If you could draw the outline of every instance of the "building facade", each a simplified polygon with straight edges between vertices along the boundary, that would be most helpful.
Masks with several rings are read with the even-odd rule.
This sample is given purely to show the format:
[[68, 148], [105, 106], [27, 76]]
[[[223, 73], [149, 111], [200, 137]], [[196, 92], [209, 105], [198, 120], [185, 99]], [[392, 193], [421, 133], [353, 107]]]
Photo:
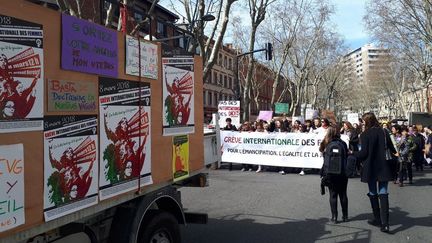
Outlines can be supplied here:
[[204, 111], [205, 121], [211, 120], [212, 114], [218, 112], [218, 105], [219, 101], [232, 100], [239, 100], [236, 93], [238, 86], [235, 82], [234, 64], [236, 53], [235, 49], [233, 49], [231, 45], [223, 45], [219, 50], [217, 59], [215, 63], [207, 80], [204, 80], [203, 89]]
[[346, 80], [356, 81], [365, 83], [370, 84], [377, 75], [379, 73], [389, 65], [389, 58], [390, 52], [388, 49], [377, 47], [371, 44], [367, 44], [345, 55], [344, 60], [344, 65], [346, 70], [345, 75]]

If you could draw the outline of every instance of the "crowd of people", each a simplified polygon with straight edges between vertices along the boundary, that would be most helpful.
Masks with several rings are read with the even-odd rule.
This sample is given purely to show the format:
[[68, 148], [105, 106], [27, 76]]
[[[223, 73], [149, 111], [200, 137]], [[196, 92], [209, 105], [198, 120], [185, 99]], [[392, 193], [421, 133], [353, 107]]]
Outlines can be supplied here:
[[[330, 198], [330, 205], [332, 216], [331, 221], [337, 223], [337, 199], [339, 198], [342, 208], [342, 222], [348, 221], [348, 204], [347, 191], [348, 177], [345, 173], [335, 174], [327, 173], [326, 168], [329, 158], [327, 149], [335, 142], [340, 142], [344, 148], [343, 158], [344, 167], [347, 169], [350, 158], [355, 161], [355, 170], [362, 181], [368, 184], [369, 191], [367, 195], [371, 205], [373, 218], [367, 222], [372, 225], [380, 227], [382, 232], [389, 232], [389, 212], [388, 183], [392, 182], [400, 187], [404, 187], [404, 183], [413, 184], [413, 167], [417, 171], [423, 171], [425, 165], [432, 165], [432, 126], [425, 127], [419, 124], [409, 125], [390, 124], [385, 122], [380, 124], [373, 113], [366, 113], [359, 119], [358, 123], [352, 124], [347, 121], [340, 123], [332, 123], [326, 118], [316, 118], [312, 120], [306, 120], [303, 124], [300, 120], [291, 121], [286, 118], [274, 119], [268, 122], [261, 120], [253, 122], [245, 122], [238, 128], [232, 124], [230, 118], [226, 119], [226, 125], [223, 130], [246, 132], [281, 132], [304, 133], [325, 133], [324, 139], [320, 145], [320, 151], [323, 155], [324, 161], [320, 174], [322, 178], [322, 186], [328, 187]], [[349, 143], [347, 144], [340, 139], [341, 134], [348, 135]], [[244, 163], [242, 171], [252, 171], [252, 166]], [[258, 164], [256, 172], [261, 172], [264, 168]], [[279, 167], [279, 173], [284, 174], [286, 169]], [[301, 169], [300, 175], [304, 175], [305, 170]]]
[[[317, 117], [311, 120], [307, 120], [303, 123], [299, 120], [292, 121], [285, 117], [271, 119], [269, 122], [262, 120], [258, 120], [254, 122], [250, 122], [246, 121], [237, 128], [232, 122], [231, 118], [226, 118], [226, 125], [223, 130], [246, 132], [277, 132], [306, 133], [325, 134], [327, 130], [331, 125], [330, 119]], [[343, 122], [342, 124], [338, 124], [341, 128], [341, 133], [347, 135], [350, 141], [350, 147], [353, 151], [357, 151], [359, 142], [358, 134], [361, 132], [361, 126], [353, 125], [348, 122]], [[277, 167], [276, 170], [283, 175], [287, 172], [295, 172], [302, 176], [306, 174], [304, 169], [284, 167]], [[262, 172], [265, 168], [259, 164], [254, 170], [254, 165], [244, 164], [243, 163], [241, 171], [251, 171], [255, 170], [257, 173]], [[265, 169], [272, 170], [268, 165]], [[232, 169], [232, 165], [230, 165], [230, 169]]]

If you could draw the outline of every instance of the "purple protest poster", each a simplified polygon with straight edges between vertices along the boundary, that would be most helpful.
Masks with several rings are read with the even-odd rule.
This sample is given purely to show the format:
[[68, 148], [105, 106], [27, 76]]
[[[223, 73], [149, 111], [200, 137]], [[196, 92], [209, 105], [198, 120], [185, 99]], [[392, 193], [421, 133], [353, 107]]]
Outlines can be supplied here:
[[62, 41], [61, 66], [63, 69], [81, 72], [90, 73], [114, 77], [118, 77], [118, 55], [117, 51], [118, 47], [116, 31], [108, 29], [99, 25], [64, 14], [62, 14]]

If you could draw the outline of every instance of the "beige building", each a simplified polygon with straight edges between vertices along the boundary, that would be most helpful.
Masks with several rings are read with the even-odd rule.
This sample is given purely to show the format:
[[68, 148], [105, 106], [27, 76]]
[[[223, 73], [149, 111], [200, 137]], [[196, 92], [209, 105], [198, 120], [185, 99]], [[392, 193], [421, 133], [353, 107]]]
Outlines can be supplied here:
[[390, 53], [388, 49], [373, 46], [372, 44], [368, 44], [351, 52], [344, 57], [344, 63], [346, 70], [346, 80], [363, 82], [364, 83], [371, 84], [371, 83], [376, 75], [382, 73], [389, 64], [389, 57]]

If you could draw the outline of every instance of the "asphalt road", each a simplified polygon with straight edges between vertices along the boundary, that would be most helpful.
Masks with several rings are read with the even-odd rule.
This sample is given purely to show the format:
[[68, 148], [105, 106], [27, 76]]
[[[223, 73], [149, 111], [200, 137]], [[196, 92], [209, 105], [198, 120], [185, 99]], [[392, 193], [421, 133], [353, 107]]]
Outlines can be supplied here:
[[[210, 222], [206, 225], [189, 225], [182, 228], [183, 243], [275, 243], [316, 242], [354, 242], [358, 243], [381, 242], [405, 242], [432, 243], [432, 184], [432, 170], [428, 168], [424, 173], [415, 173], [414, 184], [400, 188], [392, 184], [389, 187], [390, 209], [390, 224], [391, 234], [380, 233], [379, 228], [368, 225], [366, 221], [372, 216], [369, 201], [366, 195], [367, 191], [367, 185], [360, 182], [358, 178], [350, 179], [348, 186], [349, 210], [349, 222], [345, 223], [334, 224], [329, 221], [330, 213], [328, 194], [321, 196], [319, 187], [320, 179], [317, 174], [309, 174], [302, 176], [295, 174], [280, 175], [274, 172], [257, 173], [253, 172], [242, 172], [238, 170], [229, 171], [225, 169], [215, 170], [209, 170], [210, 186], [205, 188], [181, 188], [184, 206], [188, 211], [195, 212], [208, 213]], [[341, 215], [341, 210], [339, 205], [339, 215]]]

